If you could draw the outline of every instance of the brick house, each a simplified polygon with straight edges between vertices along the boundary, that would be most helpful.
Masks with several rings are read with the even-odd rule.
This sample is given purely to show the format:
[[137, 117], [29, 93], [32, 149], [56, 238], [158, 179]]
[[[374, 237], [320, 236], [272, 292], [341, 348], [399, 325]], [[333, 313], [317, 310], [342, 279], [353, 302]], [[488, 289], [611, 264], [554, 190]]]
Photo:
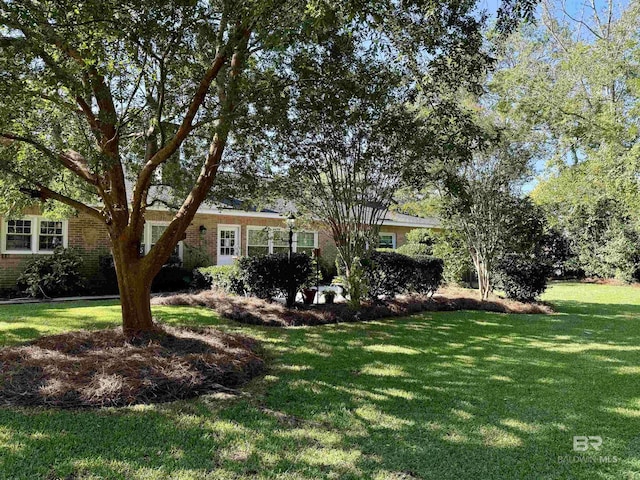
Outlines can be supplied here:
[[[288, 250], [288, 233], [283, 212], [275, 210], [249, 211], [236, 208], [203, 204], [186, 232], [186, 238], [178, 244], [176, 251], [186, 268], [192, 268], [205, 264], [222, 265], [231, 263], [234, 256], [262, 254]], [[18, 216], [7, 218], [0, 217], [0, 289], [12, 288], [23, 267], [24, 262], [37, 255], [50, 254], [55, 247], [60, 245], [77, 250], [84, 258], [84, 274], [90, 278], [98, 272], [100, 256], [109, 255], [109, 241], [104, 226], [87, 214], [81, 213], [64, 220], [51, 220], [40, 215], [36, 207]], [[406, 232], [416, 228], [439, 228], [437, 219], [421, 218], [390, 212], [381, 229], [379, 247], [396, 248], [404, 244]], [[309, 251], [319, 247], [323, 253], [334, 247], [330, 233], [318, 225], [309, 224], [296, 227], [293, 245], [294, 251]], [[173, 216], [166, 210], [151, 209], [146, 212], [145, 232], [141, 242], [141, 251], [147, 253]]]

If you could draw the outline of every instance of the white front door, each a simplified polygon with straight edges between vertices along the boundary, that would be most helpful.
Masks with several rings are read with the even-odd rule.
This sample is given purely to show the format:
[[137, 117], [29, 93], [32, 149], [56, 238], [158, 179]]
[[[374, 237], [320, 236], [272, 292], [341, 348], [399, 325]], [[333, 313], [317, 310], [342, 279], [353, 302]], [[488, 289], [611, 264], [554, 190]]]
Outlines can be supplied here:
[[229, 265], [233, 263], [234, 257], [239, 256], [241, 252], [240, 247], [240, 227], [234, 226], [218, 226], [218, 233], [217, 264], [220, 265]]

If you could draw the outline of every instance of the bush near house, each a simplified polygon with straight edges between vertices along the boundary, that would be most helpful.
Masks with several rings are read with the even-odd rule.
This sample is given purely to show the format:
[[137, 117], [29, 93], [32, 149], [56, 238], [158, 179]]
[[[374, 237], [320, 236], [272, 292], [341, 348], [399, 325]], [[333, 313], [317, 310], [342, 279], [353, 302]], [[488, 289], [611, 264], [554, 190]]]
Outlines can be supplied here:
[[298, 292], [314, 273], [312, 258], [308, 255], [303, 253], [293, 253], [290, 261], [287, 252], [253, 257], [243, 257], [238, 260], [239, 275], [248, 294], [263, 299], [272, 299], [279, 295], [286, 296], [291, 284], [295, 287], [295, 292]]
[[235, 264], [231, 265], [223, 265], [204, 267], [194, 270], [194, 279], [192, 285], [193, 289], [198, 290], [204, 290], [214, 288], [220, 289], [233, 294], [243, 295], [246, 290], [243, 282], [240, 276], [240, 268]]
[[381, 297], [392, 298], [399, 294], [408, 293], [418, 293], [430, 295], [434, 293], [442, 282], [443, 266], [442, 260], [433, 257], [423, 256], [414, 258], [399, 253], [383, 251], [373, 251], [363, 262], [365, 276], [368, 286], [368, 296], [375, 301]]
[[[162, 268], [153, 280], [151, 290], [153, 292], [173, 292], [187, 290], [193, 282], [194, 275], [192, 270], [183, 267], [180, 258], [176, 256], [172, 256]], [[96, 294], [117, 294], [118, 290], [117, 279], [113, 259], [111, 255], [104, 255], [99, 258], [99, 272], [96, 282], [91, 291]]]
[[17, 288], [22, 292], [32, 297], [58, 297], [74, 295], [85, 290], [85, 280], [81, 273], [82, 258], [72, 250], [59, 247], [54, 250], [53, 254], [32, 259], [28, 262], [26, 267], [17, 280]]

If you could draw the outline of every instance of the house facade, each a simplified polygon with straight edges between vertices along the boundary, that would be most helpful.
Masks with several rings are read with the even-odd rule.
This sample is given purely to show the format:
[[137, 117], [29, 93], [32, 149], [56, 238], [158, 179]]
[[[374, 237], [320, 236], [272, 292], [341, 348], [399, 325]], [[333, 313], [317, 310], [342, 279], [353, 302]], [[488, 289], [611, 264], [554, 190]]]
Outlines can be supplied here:
[[[237, 256], [254, 255], [289, 251], [288, 230], [285, 223], [285, 214], [274, 210], [250, 211], [214, 206], [202, 206], [187, 229], [185, 239], [178, 244], [175, 251], [187, 269], [205, 265], [229, 265]], [[37, 256], [51, 254], [56, 247], [74, 248], [83, 258], [83, 272], [89, 279], [98, 271], [101, 257], [109, 255], [109, 242], [105, 227], [95, 219], [83, 213], [63, 220], [48, 219], [41, 215], [36, 207], [14, 218], [0, 217], [0, 289], [14, 288], [17, 279], [27, 261]], [[404, 244], [406, 233], [415, 228], [439, 228], [437, 219], [426, 219], [390, 212], [380, 231], [379, 247], [396, 248]], [[335, 249], [330, 233], [317, 224], [298, 224], [294, 230], [293, 249], [299, 252], [309, 252], [318, 247], [322, 255]], [[167, 210], [147, 210], [145, 229], [141, 244], [141, 253], [148, 253], [173, 217]]]

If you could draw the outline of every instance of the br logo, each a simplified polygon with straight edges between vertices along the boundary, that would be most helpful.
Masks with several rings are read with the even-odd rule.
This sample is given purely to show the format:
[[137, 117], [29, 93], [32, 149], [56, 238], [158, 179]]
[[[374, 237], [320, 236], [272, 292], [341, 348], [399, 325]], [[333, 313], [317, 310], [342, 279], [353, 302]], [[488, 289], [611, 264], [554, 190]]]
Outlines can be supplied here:
[[602, 444], [602, 438], [599, 436], [573, 436], [573, 450], [575, 451], [582, 452], [586, 451], [590, 448], [597, 450], [599, 450]]

